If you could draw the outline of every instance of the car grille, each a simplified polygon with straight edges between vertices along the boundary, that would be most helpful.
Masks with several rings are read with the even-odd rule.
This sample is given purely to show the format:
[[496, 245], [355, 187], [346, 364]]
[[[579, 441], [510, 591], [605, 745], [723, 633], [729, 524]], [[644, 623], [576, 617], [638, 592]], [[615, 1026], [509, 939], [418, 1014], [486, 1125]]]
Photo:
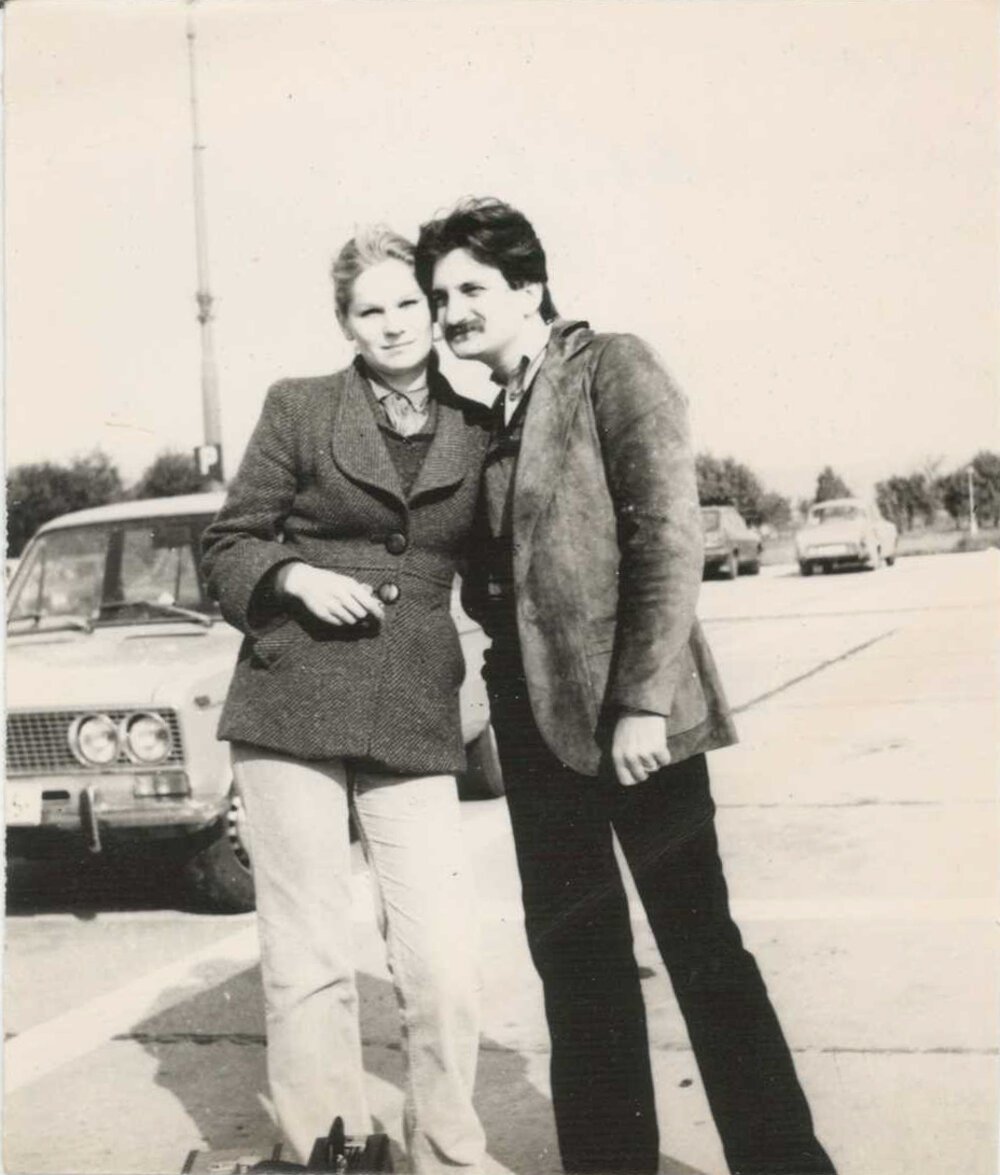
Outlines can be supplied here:
[[[37, 712], [10, 712], [7, 718], [7, 774], [91, 773], [96, 770], [111, 770], [124, 767], [134, 770], [135, 766], [121, 749], [115, 763], [99, 768], [85, 767], [79, 763], [70, 750], [68, 734], [71, 723], [82, 714], [99, 712], [94, 710], [64, 710]], [[156, 766], [184, 764], [184, 751], [178, 719], [175, 711], [157, 708], [146, 712], [154, 713], [165, 719], [171, 734], [171, 749], [166, 759]], [[139, 707], [100, 710], [116, 723], [128, 715], [140, 712]]]

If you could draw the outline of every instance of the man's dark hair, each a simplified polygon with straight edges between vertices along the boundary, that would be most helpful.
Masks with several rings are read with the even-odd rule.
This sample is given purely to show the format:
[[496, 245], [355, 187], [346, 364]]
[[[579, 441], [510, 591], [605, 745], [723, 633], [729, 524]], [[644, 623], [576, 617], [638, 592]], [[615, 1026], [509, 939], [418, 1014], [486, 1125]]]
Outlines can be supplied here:
[[415, 257], [415, 270], [418, 283], [429, 297], [432, 291], [434, 267], [441, 258], [456, 249], [465, 249], [480, 263], [498, 269], [511, 288], [518, 289], [529, 283], [540, 283], [544, 289], [539, 310], [544, 321], [550, 322], [558, 315], [549, 290], [545, 252], [531, 224], [522, 213], [498, 199], [485, 197], [464, 200], [448, 215], [429, 221], [421, 226]]

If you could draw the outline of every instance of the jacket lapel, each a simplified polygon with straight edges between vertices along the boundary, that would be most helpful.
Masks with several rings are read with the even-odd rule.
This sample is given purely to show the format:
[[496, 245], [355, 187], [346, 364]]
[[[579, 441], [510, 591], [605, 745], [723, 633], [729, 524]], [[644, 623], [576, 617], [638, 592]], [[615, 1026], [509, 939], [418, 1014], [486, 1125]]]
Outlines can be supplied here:
[[350, 479], [389, 494], [405, 505], [405, 497], [399, 477], [387, 447], [382, 438], [368, 399], [363, 376], [356, 368], [351, 368], [335, 413], [331, 443], [334, 460], [343, 473]]
[[532, 538], [536, 524], [554, 492], [562, 470], [562, 457], [567, 445], [571, 426], [581, 403], [582, 387], [578, 372], [567, 370], [567, 361], [590, 343], [593, 336], [586, 322], [555, 322], [546, 356], [533, 384], [525, 413], [522, 438], [515, 477], [513, 528], [515, 584], [519, 587], [524, 583], [530, 562]]
[[463, 480], [468, 468], [467, 433], [462, 413], [439, 399], [437, 403], [437, 422], [435, 434], [417, 478], [410, 492], [410, 506], [420, 497], [434, 491], [455, 486]]

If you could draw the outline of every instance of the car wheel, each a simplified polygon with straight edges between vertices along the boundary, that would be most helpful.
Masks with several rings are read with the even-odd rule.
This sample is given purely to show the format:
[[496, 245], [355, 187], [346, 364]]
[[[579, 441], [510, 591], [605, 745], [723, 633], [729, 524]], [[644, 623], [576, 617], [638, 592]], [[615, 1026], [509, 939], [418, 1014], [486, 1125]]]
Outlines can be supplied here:
[[800, 572], [802, 576], [807, 577], [812, 576], [814, 572], [814, 565], [810, 562], [804, 561], [799, 563]]
[[492, 726], [488, 725], [481, 733], [466, 749], [468, 765], [466, 772], [459, 776], [458, 781], [459, 797], [464, 800], [495, 798], [504, 794], [504, 787], [498, 751]]
[[889, 556], [887, 555], [885, 558], [885, 563], [888, 568], [894, 566], [896, 559], [895, 555]]
[[245, 814], [241, 797], [232, 789], [230, 793], [230, 803], [225, 816], [202, 835], [204, 842], [186, 862], [184, 873], [188, 887], [200, 904], [216, 913], [241, 913], [253, 910], [255, 906], [254, 886], [249, 856]]
[[733, 551], [728, 556], [720, 571], [725, 579], [735, 580], [738, 576], [739, 572], [739, 565], [737, 552]]

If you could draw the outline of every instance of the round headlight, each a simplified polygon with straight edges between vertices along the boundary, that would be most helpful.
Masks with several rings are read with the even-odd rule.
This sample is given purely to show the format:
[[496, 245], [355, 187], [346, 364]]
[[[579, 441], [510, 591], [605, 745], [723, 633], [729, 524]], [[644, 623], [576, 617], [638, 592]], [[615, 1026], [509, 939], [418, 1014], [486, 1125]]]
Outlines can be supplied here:
[[146, 764], [154, 764], [162, 762], [168, 757], [171, 749], [171, 736], [166, 722], [161, 716], [151, 713], [139, 713], [125, 720], [123, 727], [125, 749], [134, 762]]
[[74, 756], [83, 764], [87, 766], [112, 764], [117, 757], [119, 750], [119, 734], [116, 725], [107, 715], [99, 714], [84, 715], [75, 720], [69, 731], [69, 743]]

